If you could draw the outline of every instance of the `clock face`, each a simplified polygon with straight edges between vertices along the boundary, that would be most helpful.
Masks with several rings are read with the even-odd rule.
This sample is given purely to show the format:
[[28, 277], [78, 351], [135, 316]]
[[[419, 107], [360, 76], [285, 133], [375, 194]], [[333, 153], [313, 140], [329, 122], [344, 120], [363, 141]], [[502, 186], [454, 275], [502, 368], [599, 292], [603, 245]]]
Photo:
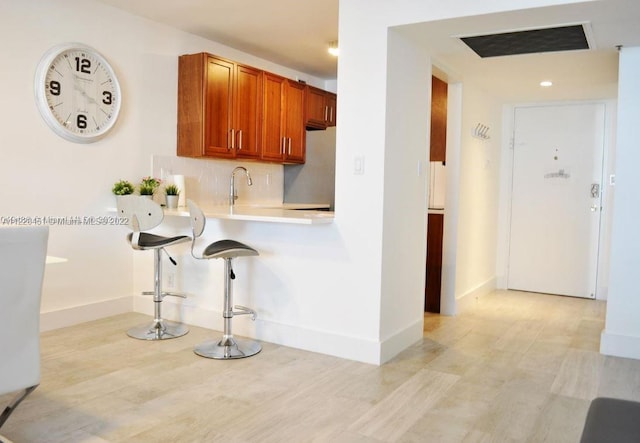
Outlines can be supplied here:
[[52, 48], [42, 59], [38, 67], [35, 80], [36, 100], [40, 111], [46, 123], [59, 135], [73, 142], [86, 143], [96, 141], [105, 135], [115, 124], [120, 109], [121, 95], [119, 85], [114, 72], [106, 60], [92, 48], [76, 44], [67, 44]]

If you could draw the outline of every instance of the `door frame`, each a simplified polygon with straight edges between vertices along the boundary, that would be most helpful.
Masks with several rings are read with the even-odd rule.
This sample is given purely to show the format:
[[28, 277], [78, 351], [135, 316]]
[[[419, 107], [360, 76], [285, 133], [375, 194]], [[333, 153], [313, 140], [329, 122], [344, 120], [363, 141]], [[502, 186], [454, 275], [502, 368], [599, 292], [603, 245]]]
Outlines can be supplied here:
[[602, 207], [598, 243], [596, 292], [595, 299], [606, 300], [608, 294], [609, 268], [609, 253], [613, 195], [614, 186], [610, 185], [609, 178], [614, 173], [615, 147], [615, 120], [617, 100], [583, 100], [581, 101], [568, 101], [521, 103], [506, 104], [503, 108], [503, 143], [501, 159], [497, 257], [496, 267], [497, 277], [497, 288], [507, 290], [509, 258], [511, 215], [511, 208], [513, 177], [513, 150], [515, 123], [515, 108], [524, 107], [556, 106], [588, 104], [603, 104], [605, 108], [605, 119], [602, 178]]

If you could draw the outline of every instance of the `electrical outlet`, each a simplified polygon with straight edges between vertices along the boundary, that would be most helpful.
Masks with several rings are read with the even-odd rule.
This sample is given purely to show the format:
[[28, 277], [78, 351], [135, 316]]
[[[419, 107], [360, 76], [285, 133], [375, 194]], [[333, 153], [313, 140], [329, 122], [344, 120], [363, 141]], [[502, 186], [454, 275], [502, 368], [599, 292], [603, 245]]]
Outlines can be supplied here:
[[167, 274], [167, 285], [168, 289], [176, 289], [176, 274], [172, 272], [171, 272]]

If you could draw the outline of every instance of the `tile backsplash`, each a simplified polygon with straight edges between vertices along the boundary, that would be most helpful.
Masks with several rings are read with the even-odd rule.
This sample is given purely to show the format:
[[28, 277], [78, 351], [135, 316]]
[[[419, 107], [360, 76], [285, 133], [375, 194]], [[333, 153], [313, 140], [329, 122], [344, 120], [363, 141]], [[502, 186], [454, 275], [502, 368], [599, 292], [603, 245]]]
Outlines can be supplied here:
[[198, 159], [183, 157], [159, 155], [154, 155], [152, 159], [152, 167], [153, 175], [163, 180], [163, 183], [173, 183], [172, 175], [184, 175], [185, 188], [183, 191], [186, 198], [191, 199], [203, 206], [228, 204], [231, 173], [236, 166], [243, 166], [248, 170], [253, 182], [249, 187], [244, 173], [236, 173], [235, 180], [238, 198], [235, 204], [281, 204], [283, 200], [283, 189], [284, 177], [283, 166], [279, 164], [248, 162], [233, 160], [205, 159]]

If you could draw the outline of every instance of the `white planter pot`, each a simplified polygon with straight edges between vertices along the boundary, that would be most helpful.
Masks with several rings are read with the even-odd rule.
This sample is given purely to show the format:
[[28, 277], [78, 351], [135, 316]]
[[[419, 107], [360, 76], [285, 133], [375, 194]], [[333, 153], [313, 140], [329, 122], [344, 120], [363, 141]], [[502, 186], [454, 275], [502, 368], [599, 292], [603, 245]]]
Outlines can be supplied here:
[[174, 209], [178, 207], [178, 202], [179, 196], [177, 195], [166, 195], [166, 204], [167, 208], [172, 209]]

